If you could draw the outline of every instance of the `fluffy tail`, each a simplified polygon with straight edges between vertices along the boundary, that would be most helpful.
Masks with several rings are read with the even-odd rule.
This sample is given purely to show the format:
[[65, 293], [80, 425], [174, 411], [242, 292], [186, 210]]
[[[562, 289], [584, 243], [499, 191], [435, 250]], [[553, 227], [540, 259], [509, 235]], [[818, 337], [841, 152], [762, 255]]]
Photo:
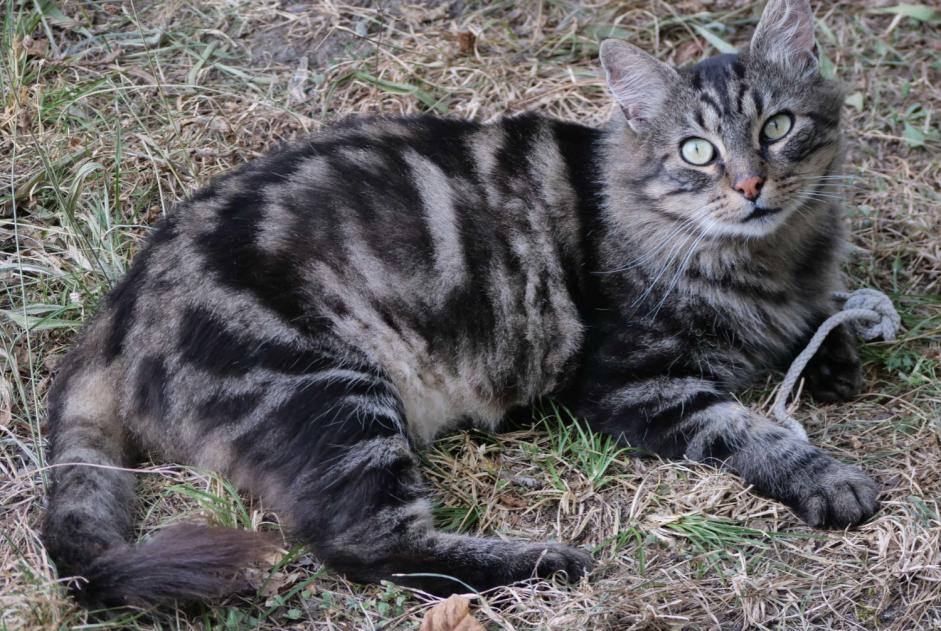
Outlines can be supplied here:
[[273, 540], [261, 533], [180, 523], [162, 530], [145, 543], [137, 545], [122, 544], [108, 549], [84, 570], [73, 591], [82, 604], [91, 605], [153, 607], [168, 604], [216, 600], [251, 588], [243, 572], [247, 567], [264, 562], [266, 556], [276, 548]]
[[116, 413], [112, 381], [87, 366], [74, 375], [61, 374], [49, 395], [49, 421], [51, 445], [52, 483], [43, 535], [45, 545], [61, 577], [76, 577], [72, 589], [79, 602], [89, 605], [152, 607], [164, 604], [217, 599], [246, 588], [243, 570], [262, 561], [277, 547], [272, 539], [261, 533], [183, 524], [166, 528], [141, 545], [131, 545], [134, 505], [134, 474], [126, 469], [135, 451]]

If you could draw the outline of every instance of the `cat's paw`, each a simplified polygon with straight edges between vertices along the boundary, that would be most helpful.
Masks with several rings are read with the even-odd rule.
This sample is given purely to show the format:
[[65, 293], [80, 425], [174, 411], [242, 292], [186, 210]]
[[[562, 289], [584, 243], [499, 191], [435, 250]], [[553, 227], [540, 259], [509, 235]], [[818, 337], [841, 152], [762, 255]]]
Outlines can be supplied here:
[[824, 454], [819, 454], [820, 461], [800, 472], [794, 472], [796, 496], [790, 502], [797, 515], [812, 526], [822, 528], [842, 528], [862, 523], [877, 512], [879, 504], [878, 499], [879, 487], [871, 477], [856, 467], [842, 463]]
[[579, 549], [561, 544], [538, 544], [530, 546], [526, 554], [529, 560], [521, 565], [532, 568], [530, 575], [545, 578], [562, 573], [568, 582], [576, 582], [589, 573], [595, 564], [589, 553]]
[[861, 390], [863, 382], [862, 367], [854, 341], [850, 333], [840, 326], [829, 334], [826, 340], [808, 364], [803, 374], [806, 381], [806, 388], [815, 400], [823, 402], [846, 401], [855, 397]]

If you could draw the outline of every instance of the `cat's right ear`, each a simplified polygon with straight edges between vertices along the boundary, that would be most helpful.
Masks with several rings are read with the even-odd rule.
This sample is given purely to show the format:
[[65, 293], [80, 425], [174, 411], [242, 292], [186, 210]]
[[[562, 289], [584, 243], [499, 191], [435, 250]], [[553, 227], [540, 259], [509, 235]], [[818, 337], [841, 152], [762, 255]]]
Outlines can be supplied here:
[[755, 55], [785, 68], [794, 68], [809, 77], [817, 71], [819, 62], [814, 34], [815, 28], [814, 15], [808, 0], [768, 0], [750, 44], [750, 49]]
[[608, 87], [619, 104], [630, 127], [638, 133], [645, 130], [649, 121], [654, 117], [662, 106], [673, 83], [680, 79], [674, 69], [634, 46], [619, 40], [608, 39], [602, 42], [600, 48], [600, 60], [604, 70]]

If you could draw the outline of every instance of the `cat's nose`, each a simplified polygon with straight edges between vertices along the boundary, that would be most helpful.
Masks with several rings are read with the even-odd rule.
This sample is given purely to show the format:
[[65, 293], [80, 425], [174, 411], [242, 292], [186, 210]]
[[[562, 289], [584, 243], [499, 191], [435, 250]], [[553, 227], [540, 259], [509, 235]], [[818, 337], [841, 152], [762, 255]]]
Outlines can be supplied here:
[[737, 179], [732, 188], [744, 195], [750, 201], [756, 200], [760, 194], [761, 189], [765, 181], [765, 178], [755, 175]]

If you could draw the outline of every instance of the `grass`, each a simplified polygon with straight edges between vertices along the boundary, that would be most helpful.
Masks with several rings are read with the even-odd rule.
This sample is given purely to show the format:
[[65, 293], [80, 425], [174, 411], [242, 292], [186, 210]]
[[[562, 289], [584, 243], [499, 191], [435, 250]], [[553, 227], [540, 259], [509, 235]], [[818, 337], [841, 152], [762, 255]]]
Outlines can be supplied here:
[[[399, 587], [353, 585], [326, 570], [302, 548], [293, 549], [259, 580], [260, 592], [221, 604], [167, 612], [85, 612], [69, 601], [38, 539], [44, 488], [43, 400], [57, 362], [106, 291], [121, 275], [155, 219], [211, 177], [285, 140], [349, 115], [430, 112], [483, 119], [531, 108], [582, 122], [602, 122], [610, 111], [595, 60], [600, 36], [624, 37], [670, 61], [685, 63], [747, 41], [760, 7], [750, 1], [577, 3], [566, 0], [468, 2], [419, 8], [392, 2], [384, 9], [343, 4], [236, 0], [102, 1], [4, 0], [0, 11], [0, 339], [0, 629], [192, 629], [417, 629], [428, 601]], [[851, 286], [874, 286], [890, 292], [904, 318], [905, 330], [897, 341], [866, 346], [867, 391], [851, 404], [799, 408], [812, 439], [843, 459], [864, 465], [886, 487], [883, 511], [854, 532], [814, 533], [779, 505], [753, 496], [732, 477], [705, 468], [638, 457], [565, 421], [565, 411], [549, 409], [536, 423], [500, 436], [458, 432], [423, 453], [425, 473], [437, 492], [436, 518], [447, 529], [533, 540], [560, 539], [593, 549], [599, 564], [593, 580], [569, 589], [543, 580], [478, 597], [475, 615], [492, 629], [626, 629], [740, 628], [941, 629], [941, 382], [941, 160], [941, 17], [936, 10], [887, 3], [815, 3], [825, 67], [847, 83], [848, 186], [845, 199], [857, 255], [846, 267]], [[171, 464], [141, 469], [140, 536], [181, 518], [248, 528], [277, 528], [277, 519], [216, 475]], [[748, 397], [760, 406], [766, 391]]]

